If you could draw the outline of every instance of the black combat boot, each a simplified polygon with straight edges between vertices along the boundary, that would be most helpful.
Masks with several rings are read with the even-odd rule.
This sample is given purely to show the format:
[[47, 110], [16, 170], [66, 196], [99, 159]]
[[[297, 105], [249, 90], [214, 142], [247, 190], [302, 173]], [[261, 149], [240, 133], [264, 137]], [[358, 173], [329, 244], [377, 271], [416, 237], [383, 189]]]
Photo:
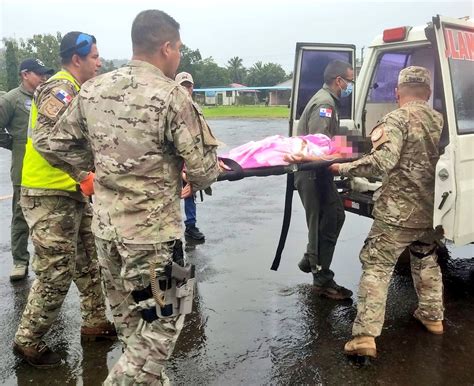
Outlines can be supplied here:
[[335, 280], [331, 280], [331, 281], [323, 286], [314, 283], [314, 289], [318, 295], [326, 297], [332, 299], [339, 300], [350, 299], [353, 294], [354, 293], [350, 290], [336, 284]]
[[301, 271], [305, 273], [310, 273], [311, 271], [311, 267], [309, 259], [307, 255], [305, 254], [303, 258], [298, 262], [298, 266]]
[[199, 240], [200, 241], [205, 239], [205, 237], [203, 233], [194, 225], [186, 225], [185, 234], [185, 236], [195, 240]]

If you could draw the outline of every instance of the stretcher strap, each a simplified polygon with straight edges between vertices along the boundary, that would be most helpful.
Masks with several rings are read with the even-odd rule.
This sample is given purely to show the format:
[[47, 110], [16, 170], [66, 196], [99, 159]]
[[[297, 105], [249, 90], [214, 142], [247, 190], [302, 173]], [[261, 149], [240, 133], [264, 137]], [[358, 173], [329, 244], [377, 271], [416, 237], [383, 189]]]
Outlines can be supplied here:
[[219, 157], [219, 160], [232, 169], [233, 170], [226, 171], [221, 173], [217, 179], [218, 181], [223, 180], [234, 181], [242, 179], [245, 177], [243, 168], [242, 168], [240, 164], [233, 160], [228, 158]]
[[282, 228], [278, 245], [277, 249], [271, 268], [271, 270], [277, 271], [281, 260], [281, 256], [285, 245], [289, 229], [291, 219], [292, 205], [294, 186], [294, 173], [288, 173], [287, 176], [287, 182], [285, 198], [285, 204], [283, 221]]

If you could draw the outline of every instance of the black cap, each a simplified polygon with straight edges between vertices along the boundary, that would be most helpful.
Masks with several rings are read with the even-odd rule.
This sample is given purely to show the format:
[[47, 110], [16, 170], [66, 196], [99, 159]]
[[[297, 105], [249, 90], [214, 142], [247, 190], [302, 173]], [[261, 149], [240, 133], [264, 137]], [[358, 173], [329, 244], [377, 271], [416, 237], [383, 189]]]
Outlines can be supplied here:
[[61, 58], [69, 58], [73, 56], [71, 55], [77, 54], [81, 56], [86, 56], [90, 51], [92, 44], [96, 44], [96, 38], [92, 35], [78, 31], [73, 31], [67, 33], [62, 39], [60, 45], [60, 54]]
[[43, 75], [47, 74], [52, 75], [54, 72], [54, 70], [46, 67], [42, 61], [38, 59], [29, 58], [21, 62], [19, 70], [20, 74], [22, 72], [31, 71], [39, 75]]

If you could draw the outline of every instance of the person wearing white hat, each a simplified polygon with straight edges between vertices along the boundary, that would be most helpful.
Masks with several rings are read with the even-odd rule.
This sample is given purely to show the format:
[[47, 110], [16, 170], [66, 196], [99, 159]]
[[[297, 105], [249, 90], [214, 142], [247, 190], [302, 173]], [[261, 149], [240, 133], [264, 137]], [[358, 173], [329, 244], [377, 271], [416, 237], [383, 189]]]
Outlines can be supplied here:
[[[195, 195], [191, 194], [190, 196], [184, 199], [185, 217], [186, 215], [185, 224], [185, 236], [188, 238], [199, 241], [205, 241], [205, 236], [199, 229], [196, 225], [196, 210]], [[193, 92], [194, 86], [194, 82], [193, 78], [191, 74], [187, 72], [180, 72], [175, 76], [175, 81], [185, 88], [189, 93], [191, 97]]]

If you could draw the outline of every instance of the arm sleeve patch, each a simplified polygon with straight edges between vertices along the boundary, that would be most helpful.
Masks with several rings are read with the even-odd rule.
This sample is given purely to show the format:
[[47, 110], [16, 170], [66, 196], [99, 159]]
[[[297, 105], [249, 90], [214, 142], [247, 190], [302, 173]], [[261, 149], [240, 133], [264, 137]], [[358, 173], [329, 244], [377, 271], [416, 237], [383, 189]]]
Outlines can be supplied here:
[[330, 108], [325, 108], [321, 107], [319, 110], [319, 116], [322, 117], [331, 118], [333, 113], [333, 110]]
[[51, 119], [56, 119], [59, 113], [64, 107], [65, 106], [63, 102], [54, 97], [49, 97], [42, 105], [39, 110], [39, 114], [40, 113]]
[[373, 146], [373, 148], [376, 149], [389, 140], [384, 128], [384, 125], [377, 125], [372, 131], [370, 137], [371, 135], [371, 139]]

